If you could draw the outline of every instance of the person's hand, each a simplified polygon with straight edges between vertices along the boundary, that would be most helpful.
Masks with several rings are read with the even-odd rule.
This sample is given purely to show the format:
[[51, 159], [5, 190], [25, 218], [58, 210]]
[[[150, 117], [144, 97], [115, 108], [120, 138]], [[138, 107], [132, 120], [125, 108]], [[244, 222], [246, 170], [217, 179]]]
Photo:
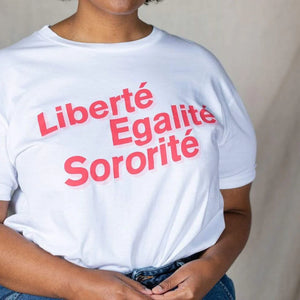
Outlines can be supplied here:
[[151, 299], [149, 294], [152, 294], [151, 290], [146, 288], [145, 286], [138, 282], [119, 272], [106, 270], [100, 270], [86, 269], [81, 272], [77, 279], [72, 285], [70, 289], [70, 292], [65, 299], [70, 300], [85, 300], [89, 299], [98, 300], [147, 300]]
[[175, 272], [152, 289], [153, 294], [150, 295], [151, 299], [160, 300], [183, 300], [187, 299], [192, 300], [201, 300], [216, 283], [220, 279], [216, 276], [215, 272], [212, 262], [208, 259], [200, 258], [186, 263], [178, 268]]

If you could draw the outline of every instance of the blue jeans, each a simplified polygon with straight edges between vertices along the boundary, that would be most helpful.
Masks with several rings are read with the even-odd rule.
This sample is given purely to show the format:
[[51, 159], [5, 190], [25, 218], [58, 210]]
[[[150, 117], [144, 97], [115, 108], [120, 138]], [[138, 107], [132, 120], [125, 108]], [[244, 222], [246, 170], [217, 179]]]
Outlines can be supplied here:
[[[179, 267], [188, 262], [198, 258], [201, 256], [201, 251], [185, 258], [180, 259], [158, 268], [151, 266], [135, 269], [129, 273], [125, 273], [125, 275], [132, 279], [140, 282], [147, 287], [151, 289], [167, 278], [175, 272]], [[225, 273], [222, 277], [205, 296], [205, 297], [200, 300], [236, 300], [235, 291], [235, 287], [232, 279]], [[175, 287], [173, 290], [177, 289]]]
[[[140, 282], [147, 287], [151, 289], [158, 284], [168, 277], [173, 273], [181, 266], [185, 263], [194, 259], [199, 258], [200, 252], [187, 257], [182, 259], [177, 260], [173, 262], [158, 268], [151, 266], [146, 267], [142, 268], [138, 268], [129, 273], [125, 273], [123, 274], [132, 279]], [[231, 278], [224, 274], [223, 276], [213, 287], [201, 300], [235, 300], [235, 289], [234, 284]], [[54, 299], [58, 300], [60, 299], [32, 295], [28, 294], [19, 293], [6, 288], [0, 285], [0, 300], [54, 300]]]

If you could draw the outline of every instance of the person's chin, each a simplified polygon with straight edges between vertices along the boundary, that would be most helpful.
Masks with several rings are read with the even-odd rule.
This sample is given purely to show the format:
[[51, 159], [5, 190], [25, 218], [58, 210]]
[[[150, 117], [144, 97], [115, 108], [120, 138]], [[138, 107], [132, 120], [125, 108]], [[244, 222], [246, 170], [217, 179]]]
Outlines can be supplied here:
[[[101, 6], [99, 2], [99, 7], [108, 13], [116, 15], [126, 15], [131, 14], [135, 11], [140, 7], [142, 3], [134, 3], [134, 1], [124, 1], [112, 1], [108, 4], [110, 5], [105, 5]], [[97, 5], [97, 1], [93, 0], [94, 5], [98, 6]]]

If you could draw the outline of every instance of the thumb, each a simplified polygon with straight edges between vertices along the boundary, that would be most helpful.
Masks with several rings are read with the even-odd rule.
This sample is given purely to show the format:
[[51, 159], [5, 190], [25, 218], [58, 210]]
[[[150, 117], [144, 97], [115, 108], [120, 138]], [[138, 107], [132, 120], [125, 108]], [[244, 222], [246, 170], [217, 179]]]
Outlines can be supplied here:
[[178, 284], [177, 279], [177, 277], [174, 272], [171, 276], [164, 280], [152, 289], [152, 292], [156, 294], [161, 294], [177, 286]]

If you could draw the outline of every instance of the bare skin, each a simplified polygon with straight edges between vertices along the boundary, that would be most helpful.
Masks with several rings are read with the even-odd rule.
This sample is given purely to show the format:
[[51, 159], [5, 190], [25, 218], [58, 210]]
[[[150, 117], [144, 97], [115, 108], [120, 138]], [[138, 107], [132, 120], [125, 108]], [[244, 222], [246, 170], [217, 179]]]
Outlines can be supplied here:
[[[146, 291], [142, 285], [120, 273], [112, 271], [96, 270], [91, 270], [80, 267], [48, 253], [33, 243], [28, 241], [20, 234], [2, 224], [7, 215], [8, 201], [0, 201], [0, 284], [21, 292], [59, 298], [80, 300], [87, 299], [105, 300], [110, 299], [158, 299], [191, 299], [198, 300], [203, 298], [229, 268], [238, 256], [246, 244], [250, 231], [251, 224], [250, 183], [240, 188], [221, 190], [224, 200], [224, 211], [226, 227], [216, 244], [206, 250], [204, 254], [198, 259], [185, 264], [159, 285], [164, 289], [160, 291], [154, 288], [151, 293]], [[176, 290], [168, 291], [177, 286]]]
[[147, 296], [147, 292], [142, 284], [133, 280], [118, 272], [103, 270], [92, 270], [75, 265], [61, 258], [52, 255], [26, 239], [22, 235], [2, 224], [6, 216], [8, 201], [0, 201], [0, 212], [1, 216], [0, 233], [0, 284], [13, 290], [24, 293], [57, 298], [80, 300], [93, 299], [100, 300], [117, 299], [121, 300], [128, 299], [140, 300], [145, 299], [152, 299]]
[[[251, 227], [251, 217], [250, 191], [252, 183], [237, 188], [229, 189], [224, 189], [220, 190], [224, 200], [225, 229], [216, 243], [202, 254], [200, 258], [185, 264], [178, 269], [168, 278], [158, 285], [162, 287], [161, 291], [156, 287], [152, 290], [154, 294], [151, 298], [157, 300], [183, 300], [187, 299], [200, 300], [206, 295], [227, 271], [241, 252], [245, 246], [249, 236]], [[175, 287], [178, 287], [173, 291], [169, 291]]]
[[52, 30], [62, 37], [71, 40], [90, 43], [115, 43], [136, 40], [144, 37], [150, 34], [152, 30], [152, 26], [142, 21], [138, 16], [138, 9], [144, 2], [144, 0], [127, 0], [123, 1], [115, 0], [79, 0], [77, 12], [69, 17], [51, 26]]
[[[159, 285], [163, 288], [160, 292], [155, 288], [148, 292], [142, 284], [133, 280], [118, 272], [102, 270], [90, 270], [73, 264], [61, 258], [52, 255], [26, 239], [20, 234], [5, 226], [3, 222], [7, 216], [8, 201], [0, 201], [0, 284], [17, 291], [30, 294], [74, 300], [84, 300], [88, 299], [107, 300], [178, 299], [190, 299], [199, 300], [206, 294], [229, 268], [246, 244], [250, 230], [251, 221], [250, 192], [251, 183], [240, 188], [235, 189], [221, 190], [224, 200], [224, 211], [226, 228], [216, 244], [205, 251], [201, 258], [185, 264]], [[79, 0], [77, 12], [73, 15], [51, 26], [52, 30], [62, 37], [74, 41], [93, 43], [111, 43], [124, 42], [143, 38], [151, 33], [153, 27], [138, 18], [138, 8], [143, 4], [145, 0]], [[168, 291], [177, 285], [177, 290]]]
[[[77, 266], [58, 257], [53, 256], [3, 224], [7, 214], [8, 201], [0, 201], [0, 213], [1, 217], [0, 232], [0, 284], [17, 291], [25, 293], [58, 298], [81, 300], [91, 299], [100, 300], [123, 299], [134, 300], [150, 299], [144, 286], [120, 273], [106, 270], [91, 270]], [[51, 26], [52, 30], [64, 38], [81, 42], [100, 43], [114, 43], [134, 40], [142, 38], [150, 34], [153, 26], [141, 21], [138, 17], [138, 8], [143, 4], [145, 0], [79, 0], [77, 12], [73, 15]]]

